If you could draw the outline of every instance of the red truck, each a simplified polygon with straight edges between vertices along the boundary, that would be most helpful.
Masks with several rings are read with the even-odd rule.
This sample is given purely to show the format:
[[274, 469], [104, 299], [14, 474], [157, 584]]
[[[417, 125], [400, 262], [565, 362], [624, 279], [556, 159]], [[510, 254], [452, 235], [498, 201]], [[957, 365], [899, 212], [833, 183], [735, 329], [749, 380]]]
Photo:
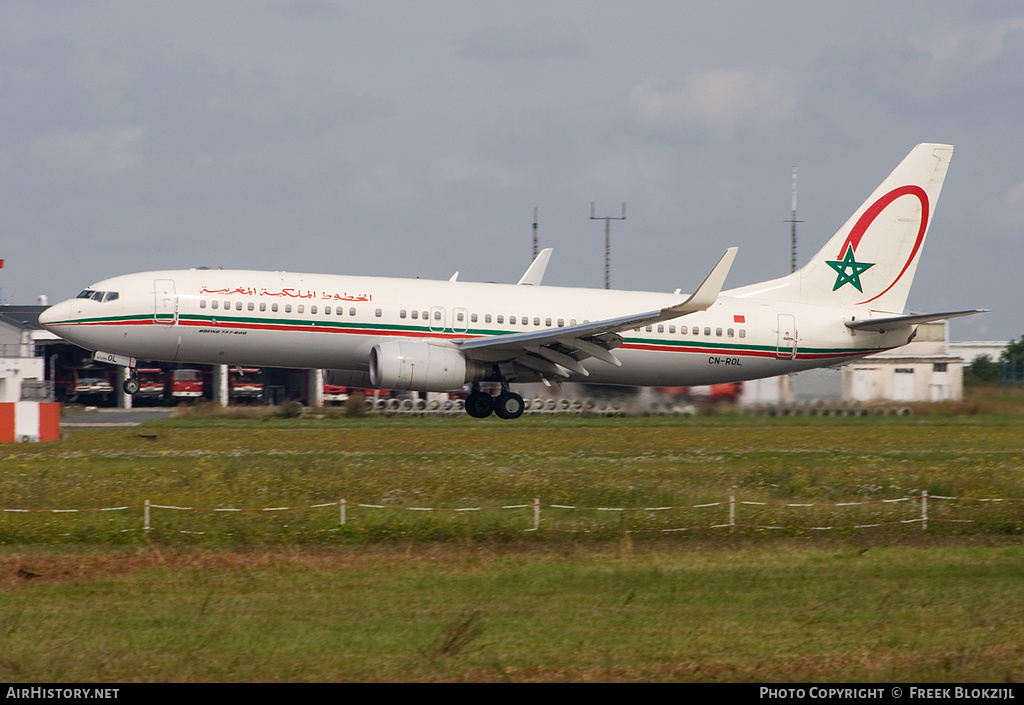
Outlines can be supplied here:
[[176, 402], [195, 401], [203, 397], [203, 376], [199, 369], [175, 369], [170, 372], [170, 382], [171, 396]]
[[736, 402], [742, 393], [743, 387], [743, 382], [735, 382], [689, 387], [668, 387], [658, 389], [662, 394], [695, 402]]
[[163, 401], [165, 396], [166, 384], [166, 374], [163, 369], [155, 368], [138, 368], [137, 370], [139, 385], [139, 389], [133, 396], [135, 399], [156, 403]]
[[341, 403], [347, 400], [349, 396], [349, 390], [346, 386], [330, 385], [325, 382], [323, 385], [323, 399], [324, 403]]
[[59, 395], [71, 403], [81, 403], [104, 404], [110, 402], [114, 388], [111, 378], [111, 372], [108, 368], [102, 367], [81, 366], [73, 367], [57, 375], [56, 384]]
[[250, 403], [260, 400], [263, 394], [263, 388], [262, 371], [258, 368], [233, 368], [229, 369], [229, 397], [232, 402]]

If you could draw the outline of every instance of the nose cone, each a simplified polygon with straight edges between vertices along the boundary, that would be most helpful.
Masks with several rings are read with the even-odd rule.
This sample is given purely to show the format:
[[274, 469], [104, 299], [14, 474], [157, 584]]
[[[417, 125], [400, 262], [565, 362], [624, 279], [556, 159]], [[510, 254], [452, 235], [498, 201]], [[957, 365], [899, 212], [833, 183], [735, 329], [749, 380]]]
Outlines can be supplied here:
[[39, 315], [39, 324], [45, 329], [55, 334], [59, 335], [59, 324], [63, 322], [68, 322], [71, 317], [71, 300], [65, 300], [46, 309]]

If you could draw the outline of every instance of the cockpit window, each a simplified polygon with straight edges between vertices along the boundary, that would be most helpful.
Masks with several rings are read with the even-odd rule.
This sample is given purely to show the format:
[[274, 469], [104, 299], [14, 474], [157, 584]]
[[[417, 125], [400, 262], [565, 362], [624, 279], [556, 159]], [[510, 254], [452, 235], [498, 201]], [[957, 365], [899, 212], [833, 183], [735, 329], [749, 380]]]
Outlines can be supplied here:
[[119, 298], [119, 292], [104, 292], [85, 289], [75, 298], [82, 299], [90, 299], [102, 303], [112, 301]]

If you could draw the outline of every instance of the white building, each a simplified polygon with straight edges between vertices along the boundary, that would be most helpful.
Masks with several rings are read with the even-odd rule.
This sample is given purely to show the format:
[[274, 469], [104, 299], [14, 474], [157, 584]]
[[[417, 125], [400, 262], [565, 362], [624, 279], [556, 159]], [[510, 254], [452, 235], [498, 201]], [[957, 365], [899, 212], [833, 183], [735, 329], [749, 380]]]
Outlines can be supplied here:
[[951, 342], [949, 345], [950, 352], [962, 359], [965, 365], [968, 365], [980, 356], [987, 355], [992, 362], [998, 362], [1003, 351], [1009, 344], [1009, 341], [964, 341], [960, 342]]
[[951, 351], [948, 336], [948, 321], [918, 325], [917, 337], [908, 345], [851, 363], [842, 368], [842, 381], [843, 399], [847, 401], [866, 402], [897, 401], [906, 402], [931, 402], [962, 399], [963, 393], [963, 359]]
[[[810, 401], [871, 403], [876, 402], [924, 402], [962, 399], [963, 390], [963, 365], [978, 354], [991, 353], [991, 346], [968, 358], [948, 341], [948, 323], [941, 321], [919, 325], [916, 339], [905, 346], [835, 368], [817, 369], [786, 376], [746, 382], [741, 402], [748, 406], [787, 404]], [[1001, 350], [1002, 343], [997, 343], [995, 350]]]
[[[36, 343], [42, 341], [59, 339], [38, 325], [38, 314], [45, 306], [0, 306], [0, 402], [16, 402], [26, 398], [39, 400], [40, 388], [45, 388], [46, 370], [46, 358], [36, 356]], [[49, 393], [43, 393], [44, 400], [49, 400]]]

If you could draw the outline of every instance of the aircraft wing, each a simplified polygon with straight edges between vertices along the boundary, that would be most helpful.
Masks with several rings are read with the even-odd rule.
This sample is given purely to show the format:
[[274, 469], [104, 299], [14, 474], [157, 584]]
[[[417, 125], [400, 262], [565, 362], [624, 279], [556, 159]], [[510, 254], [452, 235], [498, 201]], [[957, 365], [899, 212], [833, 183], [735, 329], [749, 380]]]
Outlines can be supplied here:
[[845, 322], [846, 326], [853, 330], [868, 330], [881, 332], [902, 326], [912, 325], [987, 312], [986, 308], [953, 312], [925, 314], [915, 314], [878, 318], [866, 318], [860, 321], [854, 320]]
[[515, 361], [543, 375], [568, 377], [568, 370], [584, 376], [590, 375], [578, 361], [590, 357], [618, 366], [622, 364], [610, 351], [623, 343], [619, 332], [672, 319], [709, 308], [717, 299], [738, 249], [734, 247], [728, 249], [695, 292], [683, 302], [662, 309], [553, 329], [470, 339], [461, 343], [460, 348], [468, 358], [487, 363]]

